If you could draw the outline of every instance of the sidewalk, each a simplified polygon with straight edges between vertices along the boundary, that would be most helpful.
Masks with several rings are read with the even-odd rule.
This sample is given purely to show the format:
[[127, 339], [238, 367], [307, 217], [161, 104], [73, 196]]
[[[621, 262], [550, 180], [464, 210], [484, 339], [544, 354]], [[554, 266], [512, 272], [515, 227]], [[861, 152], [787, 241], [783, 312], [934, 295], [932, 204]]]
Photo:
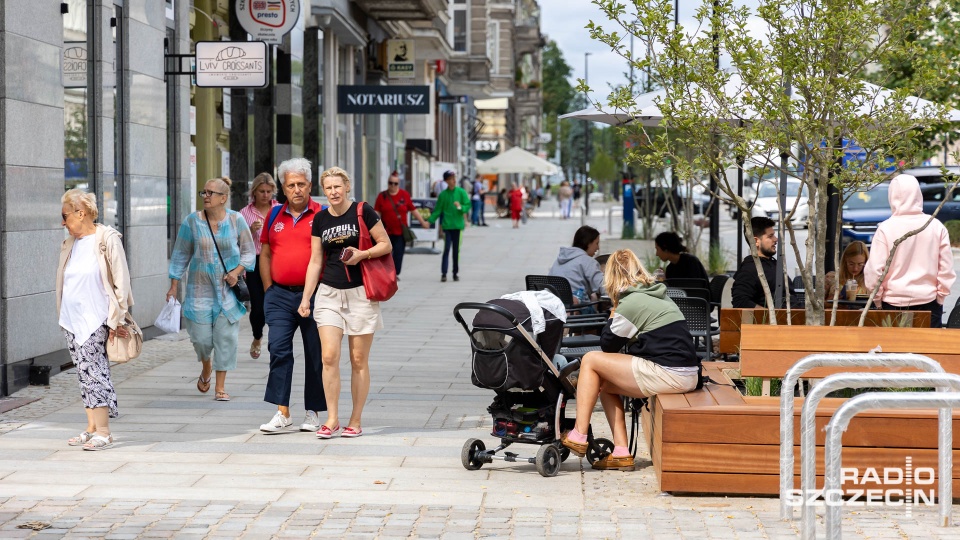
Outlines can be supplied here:
[[[0, 538], [302, 538], [310, 536], [364, 538], [440, 537], [445, 538], [528, 537], [645, 538], [795, 538], [797, 525], [777, 520], [777, 499], [674, 496], [658, 493], [648, 452], [641, 443], [637, 472], [596, 472], [575, 457], [564, 463], [558, 477], [542, 478], [533, 465], [498, 462], [467, 472], [458, 459], [463, 441], [474, 436], [493, 446], [487, 409], [493, 394], [470, 385], [469, 342], [452, 315], [453, 306], [460, 301], [484, 301], [522, 288], [525, 273], [547, 273], [560, 245], [568, 245], [581, 221], [550, 218], [546, 207], [518, 231], [510, 228], [510, 220], [489, 219], [490, 227], [466, 230], [459, 282], [440, 283], [438, 255], [407, 255], [399, 294], [383, 307], [386, 328], [376, 335], [370, 361], [372, 381], [361, 438], [318, 441], [312, 433], [260, 434], [257, 426], [269, 420], [276, 408], [262, 401], [269, 353], [254, 361], [246, 354], [251, 335], [248, 323], [241, 327], [239, 368], [228, 375], [226, 388], [233, 401], [215, 402], [212, 394], [198, 394], [195, 384], [199, 370], [189, 339], [148, 341], [141, 359], [113, 369], [122, 414], [112, 425], [118, 444], [106, 452], [85, 452], [65, 444], [85, 426], [73, 370], [53, 377], [50, 388], [30, 387], [15, 395], [42, 399], [0, 415]], [[960, 528], [937, 529], [935, 510], [921, 509], [908, 519], [901, 508], [843, 512], [845, 537], [960, 538]], [[302, 365], [297, 364], [291, 408], [296, 424], [302, 417]], [[350, 414], [349, 365], [344, 359], [341, 422]], [[645, 243], [609, 239], [603, 236], [601, 252], [624, 245], [648, 250]], [[605, 231], [606, 215], [597, 207], [589, 223]], [[41, 532], [16, 528], [30, 521], [51, 525]], [[601, 436], [608, 436], [602, 414], [596, 413], [593, 425]], [[516, 445], [517, 452], [532, 455], [533, 446]]]

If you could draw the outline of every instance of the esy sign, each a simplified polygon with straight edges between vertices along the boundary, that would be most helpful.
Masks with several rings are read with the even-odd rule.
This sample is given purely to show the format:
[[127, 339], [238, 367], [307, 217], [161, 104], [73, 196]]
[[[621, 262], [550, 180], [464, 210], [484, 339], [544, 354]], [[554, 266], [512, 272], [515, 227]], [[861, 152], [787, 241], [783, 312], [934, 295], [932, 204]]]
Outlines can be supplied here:
[[841, 467], [841, 483], [846, 489], [823, 489], [807, 490], [793, 489], [788, 491], [786, 502], [788, 506], [799, 507], [803, 506], [814, 507], [830, 506], [863, 507], [904, 506], [908, 516], [914, 506], [935, 506], [935, 494], [936, 470], [931, 467], [913, 467], [912, 456], [906, 456], [904, 467], [865, 468]]
[[195, 53], [196, 57], [196, 86], [201, 87], [212, 87], [261, 88], [266, 86], [268, 81], [268, 46], [262, 41], [245, 42], [237, 41], [201, 41], [196, 43]]

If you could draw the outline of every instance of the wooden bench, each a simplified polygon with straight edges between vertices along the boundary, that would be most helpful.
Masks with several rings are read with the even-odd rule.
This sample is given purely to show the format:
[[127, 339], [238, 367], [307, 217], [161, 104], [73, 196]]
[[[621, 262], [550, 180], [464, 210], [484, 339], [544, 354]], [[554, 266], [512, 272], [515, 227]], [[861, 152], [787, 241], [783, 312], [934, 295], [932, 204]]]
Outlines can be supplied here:
[[[766, 324], [769, 320], [769, 312], [762, 308], [724, 308], [720, 310], [719, 326], [720, 332], [719, 353], [739, 354], [741, 330], [742, 325]], [[872, 310], [867, 315], [864, 326], [869, 327], [897, 326], [902, 325], [914, 327], [929, 327], [930, 319], [930, 312], [916, 312]], [[860, 310], [838, 310], [835, 326], [858, 326], [861, 314]], [[805, 326], [805, 311], [793, 309], [790, 312], [790, 326]], [[776, 309], [777, 324], [782, 326], [787, 324], [787, 309]], [[826, 315], [829, 322], [829, 311]]]
[[[779, 486], [779, 397], [742, 396], [722, 370], [731, 363], [704, 363], [705, 373], [719, 383], [691, 393], [655, 396], [641, 415], [644, 436], [649, 448], [660, 490], [670, 492], [777, 495]], [[804, 356], [819, 352], [865, 352], [879, 345], [887, 352], [913, 352], [937, 359], [948, 372], [960, 373], [960, 331], [923, 328], [860, 328], [795, 326], [786, 331], [783, 326], [749, 325], [741, 329], [741, 371], [746, 375], [781, 378], [793, 363]], [[893, 410], [870, 410], [855, 416], [843, 438], [845, 467], [867, 468], [902, 467], [909, 455], [915, 467], [937, 467], [937, 410]], [[822, 488], [824, 427], [844, 399], [830, 398], [822, 400], [817, 412], [817, 485]], [[799, 456], [800, 414], [803, 398], [795, 398], [794, 438], [795, 455]], [[960, 414], [959, 410], [954, 416], [954, 460], [960, 458]], [[808, 373], [814, 378], [852, 369], [848, 368], [819, 368]], [[954, 493], [960, 493], [960, 468], [955, 468], [953, 478]], [[874, 489], [890, 489], [898, 486], [894, 484], [859, 486]], [[799, 457], [795, 464], [795, 486], [799, 488]], [[844, 489], [855, 488], [845, 484]]]

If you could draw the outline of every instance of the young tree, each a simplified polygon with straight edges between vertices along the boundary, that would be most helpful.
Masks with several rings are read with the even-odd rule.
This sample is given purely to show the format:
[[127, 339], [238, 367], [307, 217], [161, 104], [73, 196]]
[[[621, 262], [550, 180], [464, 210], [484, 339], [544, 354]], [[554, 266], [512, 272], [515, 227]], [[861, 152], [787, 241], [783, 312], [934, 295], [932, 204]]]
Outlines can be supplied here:
[[[809, 209], [805, 255], [802, 259], [790, 219], [797, 208], [780, 208], [780, 219], [796, 256], [804, 284], [807, 324], [824, 324], [823, 280], [825, 255], [828, 193], [831, 185], [844, 197], [886, 179], [890, 159], [899, 164], [913, 164], [922, 149], [918, 139], [930, 126], [946, 119], [943, 106], [917, 107], [911, 95], [927, 96], [927, 90], [942, 84], [947, 75], [943, 65], [925, 60], [921, 45], [905, 38], [911, 30], [936, 15], [936, 7], [917, 6], [915, 0], [760, 0], [756, 9], [733, 5], [733, 0], [704, 0], [696, 14], [697, 28], [672, 27], [672, 0], [630, 0], [629, 4], [615, 0], [593, 0], [613, 23], [612, 31], [593, 21], [586, 25], [593, 37], [634, 63], [636, 69], [648, 71], [663, 91], [657, 103], [667, 131], [650, 138], [652, 153], [630, 157], [652, 164], [670, 160], [681, 179], [698, 182], [708, 173], [717, 175], [717, 196], [749, 215], [747, 202], [737, 195], [736, 179], [726, 176], [748, 155], [783, 178], [793, 177], [805, 184]], [[911, 61], [916, 74], [908, 84], [890, 91], [863, 82], [866, 73], [874, 66], [893, 62]], [[650, 55], [633, 59], [624, 46], [624, 32], [650, 42]], [[745, 232], [771, 311], [775, 305], [756, 252], [749, 220], [745, 220]], [[628, 92], [612, 93], [606, 105], [641, 115]], [[846, 146], [854, 142], [863, 149], [863, 161], [854, 166], [838, 167]], [[626, 124], [622, 129], [646, 131], [641, 122]], [[764, 36], [751, 34], [757, 20], [762, 23]], [[720, 58], [729, 63], [729, 69], [718, 69]]]

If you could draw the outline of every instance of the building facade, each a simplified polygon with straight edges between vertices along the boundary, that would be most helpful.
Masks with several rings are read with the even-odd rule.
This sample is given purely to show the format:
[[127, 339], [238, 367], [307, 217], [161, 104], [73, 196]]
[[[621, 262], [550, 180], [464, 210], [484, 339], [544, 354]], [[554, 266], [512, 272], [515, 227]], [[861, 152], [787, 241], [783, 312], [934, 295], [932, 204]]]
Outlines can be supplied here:
[[[197, 41], [245, 41], [249, 38], [237, 19], [235, 0], [64, 0], [60, 2], [0, 2], [0, 278], [0, 397], [27, 385], [32, 370], [49, 365], [54, 373], [70, 365], [56, 317], [54, 285], [59, 245], [66, 236], [58, 218], [61, 194], [75, 186], [96, 193], [102, 221], [122, 232], [136, 297], [133, 313], [147, 335], [164, 302], [169, 254], [182, 219], [198, 208], [197, 191], [207, 179], [227, 175], [233, 179], [233, 209], [246, 205], [249, 184], [259, 171], [273, 172], [280, 161], [296, 155], [310, 158], [316, 173], [336, 164], [352, 173], [355, 198], [371, 201], [385, 188], [390, 171], [399, 171], [413, 195], [426, 197], [439, 168], [452, 168], [469, 177], [474, 173], [477, 137], [484, 137], [479, 100], [497, 97], [508, 99], [501, 152], [510, 146], [532, 144], [540, 130], [532, 91], [520, 97], [515, 88], [538, 80], [538, 45], [530, 38], [534, 0], [300, 0], [298, 24], [276, 45], [269, 47], [269, 84], [263, 88], [198, 88], [189, 72]], [[340, 113], [338, 89], [358, 85], [381, 88], [425, 88], [427, 105], [421, 112]]]

